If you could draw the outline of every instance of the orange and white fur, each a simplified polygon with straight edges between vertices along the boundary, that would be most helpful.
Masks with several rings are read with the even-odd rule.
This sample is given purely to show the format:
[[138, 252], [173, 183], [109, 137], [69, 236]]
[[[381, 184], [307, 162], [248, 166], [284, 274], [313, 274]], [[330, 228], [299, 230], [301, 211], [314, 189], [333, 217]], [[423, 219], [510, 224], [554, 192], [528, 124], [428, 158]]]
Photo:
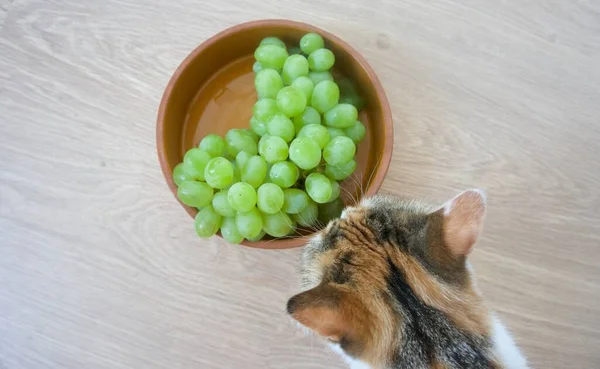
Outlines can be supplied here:
[[363, 200], [358, 206], [347, 208], [340, 218], [332, 221], [305, 246], [302, 263], [302, 292], [290, 299], [287, 305], [288, 313], [300, 324], [326, 339], [332, 348], [343, 356], [352, 368], [391, 369], [414, 369], [497, 368], [518, 369], [529, 368], [508, 332], [486, 304], [476, 287], [473, 273], [467, 259], [482, 228], [485, 209], [485, 196], [480, 190], [468, 190], [439, 207], [382, 195]]

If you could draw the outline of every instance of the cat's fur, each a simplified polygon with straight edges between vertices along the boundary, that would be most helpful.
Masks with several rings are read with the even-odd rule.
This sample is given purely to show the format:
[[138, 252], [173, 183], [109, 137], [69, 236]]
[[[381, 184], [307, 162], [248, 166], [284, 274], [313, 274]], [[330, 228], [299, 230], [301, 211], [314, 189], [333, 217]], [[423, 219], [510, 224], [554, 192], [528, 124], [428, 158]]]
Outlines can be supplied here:
[[437, 209], [415, 202], [406, 202], [394, 197], [378, 196], [365, 200], [357, 207], [347, 208], [339, 219], [333, 221], [307, 244], [303, 254], [303, 292], [291, 298], [287, 305], [288, 313], [303, 326], [326, 338], [334, 349], [343, 355], [353, 368], [409, 369], [502, 368], [527, 368], [526, 362], [506, 330], [485, 304], [477, 289], [467, 258], [481, 230], [486, 199], [481, 191], [470, 190], [462, 193]]

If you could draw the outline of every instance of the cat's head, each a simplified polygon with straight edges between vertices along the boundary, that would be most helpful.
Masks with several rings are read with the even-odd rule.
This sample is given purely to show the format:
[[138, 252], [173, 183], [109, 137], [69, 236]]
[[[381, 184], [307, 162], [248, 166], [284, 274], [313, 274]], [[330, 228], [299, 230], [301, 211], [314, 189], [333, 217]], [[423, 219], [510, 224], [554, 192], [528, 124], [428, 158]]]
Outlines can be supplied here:
[[488, 313], [474, 287], [466, 257], [470, 252], [481, 230], [485, 207], [485, 197], [481, 191], [469, 190], [460, 194], [439, 208], [387, 196], [377, 196], [363, 201], [359, 206], [347, 208], [340, 218], [329, 223], [327, 227], [310, 241], [304, 250], [302, 264], [302, 282], [304, 291], [288, 300], [287, 312], [302, 325], [325, 338], [349, 357], [375, 368], [397, 367], [424, 367], [453, 360], [462, 360], [456, 352], [463, 350], [475, 360], [477, 346], [486, 344], [490, 331]]

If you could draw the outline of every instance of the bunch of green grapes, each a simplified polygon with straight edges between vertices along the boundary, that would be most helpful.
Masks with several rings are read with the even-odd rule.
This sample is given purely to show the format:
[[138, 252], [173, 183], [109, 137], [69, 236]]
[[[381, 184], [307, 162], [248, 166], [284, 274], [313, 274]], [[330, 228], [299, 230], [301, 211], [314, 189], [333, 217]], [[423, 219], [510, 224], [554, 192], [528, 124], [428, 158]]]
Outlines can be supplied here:
[[284, 237], [293, 233], [296, 227], [313, 227], [318, 222], [325, 223], [341, 214], [343, 203], [340, 196], [340, 183], [356, 170], [356, 145], [365, 138], [366, 128], [358, 119], [358, 111], [363, 103], [350, 80], [340, 78], [335, 82], [331, 70], [335, 62], [335, 55], [324, 46], [323, 38], [313, 32], [302, 37], [299, 47], [288, 48], [279, 38], [271, 37], [263, 39], [255, 52], [255, 87], [259, 100], [255, 103], [249, 129], [232, 129], [223, 137], [211, 134], [203, 138], [197, 147], [189, 150], [181, 163], [174, 168], [173, 175], [180, 201], [199, 210], [195, 220], [196, 233], [202, 237], [210, 237], [220, 230], [222, 237], [232, 243], [239, 243], [246, 239], [256, 242], [265, 236]]

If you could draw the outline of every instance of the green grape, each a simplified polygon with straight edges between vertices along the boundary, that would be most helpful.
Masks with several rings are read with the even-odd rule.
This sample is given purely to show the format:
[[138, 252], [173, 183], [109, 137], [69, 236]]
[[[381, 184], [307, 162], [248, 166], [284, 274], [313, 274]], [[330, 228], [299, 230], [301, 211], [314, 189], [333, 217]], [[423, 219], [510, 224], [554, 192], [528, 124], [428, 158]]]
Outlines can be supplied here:
[[267, 37], [260, 41], [259, 47], [260, 46], [265, 45], [273, 45], [278, 46], [284, 48], [286, 48], [286, 46], [284, 42], [280, 39], [276, 37]]
[[224, 239], [233, 244], [238, 244], [242, 242], [244, 238], [239, 232], [236, 223], [236, 219], [233, 217], [227, 217], [222, 219], [221, 230], [220, 228], [221, 235]]
[[357, 120], [354, 124], [354, 125], [344, 130], [345, 134], [356, 144], [360, 143], [365, 137], [366, 135], [366, 129], [363, 123]]
[[247, 211], [243, 212], [238, 212], [235, 218], [235, 222], [237, 227], [238, 232], [244, 237], [250, 239], [258, 236], [261, 232], [263, 227], [263, 223], [262, 219], [261, 214], [257, 208], [254, 206]]
[[346, 136], [344, 130], [337, 128], [327, 127], [327, 129], [330, 135], [330, 139], [332, 139], [339, 136]]
[[256, 191], [250, 184], [242, 182], [238, 182], [229, 188], [228, 193], [228, 200], [232, 208], [239, 212], [247, 212], [256, 205], [257, 197]]
[[315, 85], [311, 99], [311, 106], [317, 110], [318, 112], [323, 113], [329, 110], [335, 106], [338, 102], [339, 98], [339, 89], [335, 82], [331, 81], [324, 81]]
[[269, 178], [272, 183], [282, 188], [287, 188], [293, 186], [296, 182], [299, 176], [299, 171], [296, 165], [288, 161], [282, 161], [276, 163], [271, 166], [269, 173]]
[[291, 142], [289, 149], [290, 160], [296, 164], [299, 168], [307, 170], [316, 167], [320, 163], [321, 157], [321, 150], [318, 144], [313, 140], [307, 137], [298, 137]]
[[356, 106], [357, 110], [361, 110], [364, 105], [364, 100], [360, 97], [355, 84], [353, 81], [346, 77], [341, 77], [336, 79], [336, 83], [337, 83], [340, 90], [340, 103], [347, 103]]
[[340, 94], [343, 96], [344, 95], [356, 95], [357, 93], [356, 87], [352, 80], [349, 78], [345, 76], [340, 76], [336, 78], [335, 77], [335, 81], [338, 86], [340, 90]]
[[352, 105], [348, 104], [337, 104], [332, 108], [324, 114], [324, 124], [331, 127], [345, 129], [353, 126], [357, 120], [358, 116], [358, 112], [356, 108]]
[[241, 181], [245, 182], [251, 185], [252, 187], [257, 188], [264, 182], [267, 172], [267, 165], [264, 159], [260, 156], [256, 155], [248, 158], [244, 165], [241, 166]]
[[289, 142], [294, 138], [295, 132], [295, 128], [293, 122], [289, 118], [282, 114], [278, 114], [271, 117], [267, 123], [267, 133], [271, 136], [281, 137], [283, 139], [287, 142]]
[[308, 63], [311, 71], [315, 71], [319, 72], [328, 71], [333, 66], [335, 62], [335, 58], [334, 54], [330, 50], [323, 48], [316, 50], [311, 53], [308, 58]]
[[194, 226], [197, 234], [201, 237], [206, 238], [213, 236], [219, 229], [221, 225], [222, 221], [222, 216], [215, 211], [211, 205], [207, 205], [201, 209], [198, 213], [195, 218]]
[[324, 81], [333, 81], [334, 79], [332, 74], [328, 71], [323, 71], [325, 72], [309, 72], [308, 76], [311, 80], [315, 86], [321, 82]]
[[286, 60], [283, 66], [282, 76], [283, 80], [286, 85], [289, 85], [297, 78], [302, 76], [307, 77], [309, 72], [309, 64], [307, 60], [304, 56], [300, 55], [290, 55]]
[[263, 239], [266, 234], [267, 233], [263, 230], [261, 230], [261, 231], [258, 236], [257, 236], [253, 238], [249, 238], [246, 240], [253, 242], [257, 242]]
[[318, 205], [318, 217], [319, 221], [323, 224], [328, 224], [332, 220], [340, 217], [342, 212], [344, 208], [344, 204], [340, 197], [338, 199], [328, 203]]
[[321, 149], [323, 149], [330, 139], [330, 135], [326, 127], [319, 125], [315, 124], [311, 124], [303, 127], [298, 134], [298, 137], [306, 137], [310, 138], [318, 144]]
[[300, 76], [293, 80], [291, 84], [291, 86], [303, 92], [306, 98], [307, 103], [308, 102], [310, 101], [312, 96], [312, 92], [314, 88], [314, 84], [310, 78], [304, 76]]
[[313, 52], [324, 47], [324, 42], [323, 38], [319, 35], [315, 33], [308, 33], [302, 37], [300, 41], [300, 48], [305, 54], [309, 55]]
[[292, 217], [300, 226], [306, 227], [310, 227], [314, 225], [317, 220], [318, 216], [318, 208], [317, 204], [313, 201], [309, 199], [307, 206], [303, 210], [296, 214], [293, 214]]
[[[239, 169], [240, 169], [240, 179], [244, 182], [248, 182], [244, 180], [244, 170], [245, 166], [249, 161], [249, 160], [253, 158], [258, 157], [260, 158], [260, 156], [254, 155], [250, 155], [242, 151], [238, 155], [236, 159], [237, 164]], [[265, 163], [265, 169], [267, 165]]]
[[288, 86], [283, 88], [278, 92], [276, 102], [277, 100], [277, 106], [282, 113], [289, 117], [293, 117], [298, 115], [303, 112], [306, 107], [307, 102], [305, 94], [300, 90], [292, 86]]
[[215, 134], [209, 134], [203, 138], [199, 144], [199, 148], [207, 153], [212, 157], [217, 157], [225, 155], [226, 144], [223, 138]]
[[291, 224], [291, 229], [289, 233], [288, 232], [288, 236], [292, 236], [298, 233], [296, 230], [297, 226], [297, 223], [293, 217], [293, 216], [294, 215], [290, 216]]
[[288, 215], [282, 212], [280, 212], [273, 214], [262, 214], [263, 227], [264, 231], [271, 236], [276, 237], [283, 237], [289, 234], [292, 229], [292, 221]]
[[350, 104], [354, 106], [360, 111], [364, 106], [364, 101], [360, 96], [356, 95], [341, 95], [339, 101], [339, 103], [345, 103]]
[[257, 73], [263, 69], [263, 67], [261, 63], [257, 61], [255, 61], [252, 68], [254, 73]]
[[[255, 237], [251, 238], [247, 238], [248, 241], [252, 242], [256, 242], [260, 241], [265, 237], [266, 233], [264, 230], [260, 230], [262, 231]], [[267, 244], [268, 242], [264, 243]]]
[[305, 181], [305, 187], [307, 192], [311, 199], [318, 203], [324, 203], [328, 202], [331, 196], [332, 192], [332, 184], [331, 180], [324, 175], [317, 173], [312, 173], [308, 175]]
[[185, 204], [191, 207], [199, 208], [204, 206], [208, 204], [212, 201], [214, 190], [207, 183], [190, 180], [181, 183], [177, 190], [177, 194], [179, 199]]
[[250, 135], [246, 132], [240, 129], [231, 129], [226, 133], [225, 138], [228, 154], [232, 157], [236, 157], [240, 151], [244, 151], [252, 155], [256, 155], [258, 151], [257, 150], [257, 144]]
[[236, 183], [240, 181], [240, 171], [238, 166], [235, 161], [230, 161], [231, 165], [232, 163], [233, 171], [233, 178], [230, 184], [225, 187], [226, 188], [228, 188], [235, 183]]
[[349, 138], [345, 136], [339, 136], [330, 140], [323, 150], [323, 158], [327, 164], [334, 165], [340, 165], [348, 162], [353, 159], [356, 152], [356, 147], [353, 141]]
[[188, 166], [184, 163], [182, 162], [175, 166], [173, 170], [172, 176], [173, 180], [177, 186], [180, 186], [182, 182], [190, 180], [193, 180], [194, 178], [192, 174], [190, 174]]
[[355, 160], [353, 159], [348, 162], [340, 165], [333, 165], [327, 164], [325, 168], [325, 174], [333, 180], [340, 181], [345, 179], [351, 175], [356, 169], [357, 164]]
[[303, 191], [299, 189], [291, 188], [283, 191], [284, 197], [284, 202], [282, 210], [286, 213], [291, 214], [295, 214], [300, 212], [305, 209], [308, 204], [309, 200], [308, 195]]
[[289, 56], [290, 55], [302, 54], [300, 53], [303, 51], [301, 51], [300, 47], [296, 47], [296, 46], [288, 49]]
[[240, 151], [236, 156], [236, 157], [235, 161], [238, 168], [242, 168], [248, 159], [254, 155], [252, 155], [244, 151]]
[[246, 128], [242, 129], [243, 134], [244, 133], [248, 136], [257, 144], [259, 139], [260, 138], [258, 134], [255, 133], [252, 129], [248, 128]]
[[253, 109], [253, 116], [259, 120], [265, 122], [273, 116], [279, 113], [279, 109], [278, 109], [276, 100], [269, 98], [264, 98], [259, 100], [254, 104]]
[[226, 159], [222, 157], [218, 157], [210, 160], [205, 167], [204, 176], [207, 184], [216, 189], [222, 189], [227, 187], [233, 182], [234, 178], [234, 167], [231, 162]]
[[330, 181], [331, 183], [332, 190], [331, 195], [327, 202], [330, 202], [335, 200], [340, 197], [341, 189], [341, 188], [338, 182], [336, 181]]
[[293, 121], [297, 135], [304, 126], [308, 125], [317, 124], [321, 124], [321, 116], [318, 111], [313, 108], [309, 106], [299, 115], [295, 117]]
[[285, 47], [274, 45], [260, 45], [255, 51], [254, 55], [256, 60], [261, 63], [262, 66], [268, 68], [272, 68], [277, 70], [281, 70], [285, 62], [288, 57], [287, 51]]
[[236, 215], [236, 210], [231, 207], [228, 200], [228, 190], [222, 190], [222, 191], [215, 193], [212, 200], [212, 205], [215, 211], [219, 214], [225, 217], [232, 217]]
[[268, 98], [275, 99], [279, 90], [283, 88], [283, 81], [281, 77], [277, 71], [269, 68], [265, 68], [258, 72], [255, 77], [255, 88], [259, 99]]
[[309, 175], [314, 172], [319, 172], [318, 167], [308, 170], [302, 170], [300, 174], [300, 176], [303, 180], [304, 179]]
[[259, 188], [257, 192], [257, 206], [260, 211], [267, 214], [273, 214], [279, 212], [283, 206], [284, 202], [284, 193], [282, 189], [275, 184], [271, 183], [263, 183]]
[[250, 120], [250, 126], [253, 132], [257, 134], [259, 136], [263, 136], [266, 132], [266, 123], [260, 120], [253, 116]]
[[266, 160], [266, 162], [271, 164], [280, 161], [286, 160], [288, 156], [288, 146], [286, 142], [283, 138], [276, 136], [264, 135], [259, 142], [259, 152], [262, 157]]
[[183, 162], [187, 169], [187, 173], [191, 175], [195, 179], [203, 181], [205, 180], [204, 174], [204, 170], [207, 164], [211, 159], [210, 154], [198, 148], [193, 148], [188, 150], [184, 156]]

